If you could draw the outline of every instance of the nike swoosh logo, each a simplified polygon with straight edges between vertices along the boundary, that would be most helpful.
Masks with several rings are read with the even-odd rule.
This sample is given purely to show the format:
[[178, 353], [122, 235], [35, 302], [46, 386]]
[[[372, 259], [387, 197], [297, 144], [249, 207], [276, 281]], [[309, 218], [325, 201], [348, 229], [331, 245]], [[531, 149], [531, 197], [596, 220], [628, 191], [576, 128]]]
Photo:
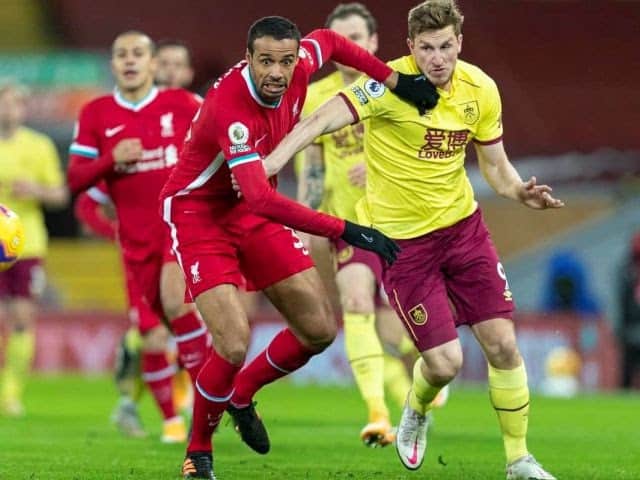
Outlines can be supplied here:
[[374, 240], [372, 236], [367, 236], [366, 234], [362, 233], [361, 234], [362, 238], [369, 243], [373, 243]]
[[109, 128], [105, 129], [105, 135], [107, 138], [112, 137], [118, 133], [125, 128], [124, 124], [111, 128]]
[[418, 460], [418, 453], [417, 451], [418, 447], [418, 443], [417, 438], [414, 443], [413, 450], [411, 457], [407, 457], [407, 461], [412, 465], [416, 464]]
[[266, 133], [255, 142], [254, 147], [257, 148], [259, 143], [266, 138], [267, 134]]

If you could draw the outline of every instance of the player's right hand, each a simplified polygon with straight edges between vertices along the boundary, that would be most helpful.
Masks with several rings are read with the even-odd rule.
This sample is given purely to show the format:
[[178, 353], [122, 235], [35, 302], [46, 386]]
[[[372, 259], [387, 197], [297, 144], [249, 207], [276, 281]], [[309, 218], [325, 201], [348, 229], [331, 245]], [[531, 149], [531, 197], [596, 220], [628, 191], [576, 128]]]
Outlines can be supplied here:
[[341, 237], [346, 242], [356, 247], [372, 251], [383, 257], [390, 265], [395, 261], [400, 250], [399, 246], [392, 240], [378, 230], [353, 223], [345, 220], [345, 229]]
[[127, 138], [118, 142], [112, 151], [112, 155], [116, 164], [120, 164], [134, 162], [142, 159], [143, 149], [141, 141], [139, 138]]
[[427, 111], [433, 109], [437, 104], [439, 96], [436, 88], [424, 74], [405, 74], [398, 71], [398, 79], [396, 87], [392, 91], [399, 97], [415, 105], [418, 109], [421, 116]]

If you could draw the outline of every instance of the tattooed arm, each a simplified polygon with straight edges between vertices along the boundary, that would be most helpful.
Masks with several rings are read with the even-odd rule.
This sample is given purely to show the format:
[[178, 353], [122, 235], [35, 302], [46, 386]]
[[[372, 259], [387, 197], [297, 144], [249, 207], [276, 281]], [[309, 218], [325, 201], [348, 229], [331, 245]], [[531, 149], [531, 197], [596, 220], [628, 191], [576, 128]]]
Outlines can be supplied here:
[[303, 204], [315, 209], [319, 208], [324, 194], [324, 164], [322, 146], [315, 144], [310, 144], [304, 151], [304, 159], [302, 171], [298, 186], [298, 201]]

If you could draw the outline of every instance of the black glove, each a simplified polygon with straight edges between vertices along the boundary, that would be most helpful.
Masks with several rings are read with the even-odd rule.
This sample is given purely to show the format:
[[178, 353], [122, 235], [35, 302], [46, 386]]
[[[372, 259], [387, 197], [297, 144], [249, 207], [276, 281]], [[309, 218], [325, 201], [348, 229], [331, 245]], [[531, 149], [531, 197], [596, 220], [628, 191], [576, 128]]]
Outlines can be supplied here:
[[372, 251], [383, 257], [390, 265], [394, 262], [400, 250], [399, 246], [392, 240], [382, 233], [375, 229], [345, 221], [345, 229], [341, 237], [346, 242], [356, 247]]
[[417, 106], [420, 115], [423, 115], [426, 111], [434, 108], [437, 104], [439, 96], [435, 86], [422, 74], [405, 74], [398, 72], [398, 79], [396, 87], [392, 91], [399, 97]]

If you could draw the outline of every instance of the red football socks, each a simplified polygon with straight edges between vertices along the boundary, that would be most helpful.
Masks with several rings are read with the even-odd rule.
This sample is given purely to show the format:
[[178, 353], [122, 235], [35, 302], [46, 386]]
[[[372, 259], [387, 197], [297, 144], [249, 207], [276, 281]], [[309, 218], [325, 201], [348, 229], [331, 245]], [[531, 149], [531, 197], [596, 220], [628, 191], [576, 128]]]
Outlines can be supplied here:
[[209, 351], [209, 335], [206, 327], [198, 317], [195, 312], [190, 312], [171, 321], [171, 328], [176, 340], [180, 365], [187, 370], [191, 378], [194, 385], [199, 372], [207, 358]]
[[234, 384], [235, 392], [231, 401], [234, 406], [242, 408], [250, 403], [254, 395], [262, 386], [272, 382], [302, 367], [311, 357], [317, 353], [304, 346], [289, 329], [284, 329], [276, 335], [266, 349], [262, 352], [236, 376]]
[[142, 352], [142, 377], [152, 394], [156, 402], [162, 413], [165, 420], [175, 417], [176, 413], [172, 396], [172, 378], [176, 371], [176, 367], [168, 363], [165, 352]]

